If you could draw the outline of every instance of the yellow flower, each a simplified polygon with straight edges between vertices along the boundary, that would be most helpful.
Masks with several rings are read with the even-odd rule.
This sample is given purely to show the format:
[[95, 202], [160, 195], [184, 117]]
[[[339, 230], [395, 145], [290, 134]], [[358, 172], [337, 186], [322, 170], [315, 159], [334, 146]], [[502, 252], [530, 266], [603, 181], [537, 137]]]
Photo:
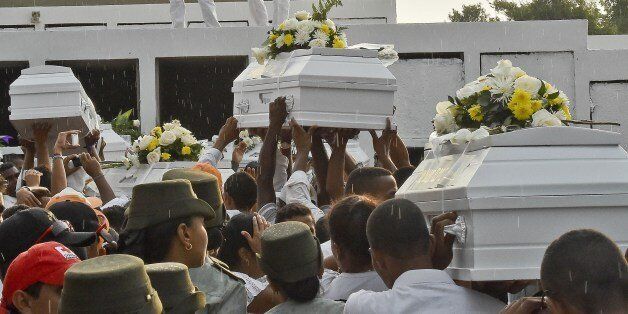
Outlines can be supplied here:
[[523, 104], [519, 103], [514, 106], [514, 110], [512, 107], [511, 109], [516, 119], [522, 121], [528, 120], [532, 115], [535, 112], [533, 112], [531, 104], [528, 102], [527, 104]]
[[333, 43], [333, 48], [346, 48], [346, 43], [338, 36], [334, 36]]
[[491, 88], [489, 86], [485, 86], [481, 89], [484, 91], [489, 91]]
[[520, 104], [529, 102], [531, 100], [531, 96], [530, 93], [524, 90], [520, 89], [516, 89], [512, 97], [511, 101]]
[[284, 44], [287, 46], [291, 46], [294, 41], [294, 39], [293, 35], [289, 34], [285, 34], [284, 39]]
[[324, 23], [321, 27], [321, 30], [327, 34], [329, 35], [331, 33], [331, 29], [325, 24]]
[[269, 36], [269, 40], [270, 42], [274, 42], [277, 38], [278, 36], [276, 34], [272, 33]]
[[162, 153], [161, 156], [162, 160], [166, 161], [170, 159], [171, 157], [171, 155], [167, 153]]
[[548, 101], [552, 105], [564, 105], [564, 101], [563, 98], [559, 97], [557, 97]]
[[561, 107], [561, 109], [563, 112], [567, 120], [571, 120], [572, 118], [571, 114], [570, 113], [569, 107], [564, 104]]
[[531, 107], [534, 112], [539, 111], [541, 108], [542, 110], [542, 101], [538, 100], [535, 100], [531, 102]]
[[480, 105], [475, 105], [468, 109], [468, 112], [471, 119], [475, 121], [480, 122], [482, 121], [484, 117], [482, 113], [482, 110]]
[[182, 148], [182, 152], [181, 150], [182, 155], [190, 155], [191, 153], [191, 148], [189, 146], [185, 146], [183, 147]]
[[283, 24], [282, 22], [278, 27], [279, 30], [283, 30], [285, 26], [284, 22]]
[[156, 138], [152, 140], [147, 147], [148, 152], [149, 151], [152, 151], [157, 148], [159, 144], [159, 140]]
[[151, 131], [151, 135], [156, 136], [154, 137], [158, 137], [162, 134], [162, 130], [161, 127], [157, 126]]

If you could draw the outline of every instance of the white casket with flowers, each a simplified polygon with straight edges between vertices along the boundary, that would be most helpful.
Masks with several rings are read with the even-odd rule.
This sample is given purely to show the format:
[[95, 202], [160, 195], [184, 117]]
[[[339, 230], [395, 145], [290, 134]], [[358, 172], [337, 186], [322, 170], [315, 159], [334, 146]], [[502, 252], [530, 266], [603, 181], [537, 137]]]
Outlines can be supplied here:
[[100, 119], [92, 102], [85, 92], [80, 82], [74, 75], [71, 69], [66, 67], [45, 65], [22, 70], [20, 77], [10, 85], [9, 93], [11, 97], [10, 120], [21, 136], [29, 139], [33, 137], [32, 128], [33, 123], [42, 122], [52, 124], [52, 131], [49, 135], [49, 145], [53, 146], [57, 132], [72, 130], [80, 130], [83, 136], [93, 130], [99, 128]]
[[234, 81], [232, 91], [234, 95], [234, 114], [243, 128], [268, 126], [269, 103], [281, 96], [286, 97], [290, 118], [294, 118], [303, 126], [317, 125], [323, 127], [369, 129], [383, 129], [386, 125], [386, 118], [393, 115], [394, 94], [397, 89], [395, 77], [377, 57], [383, 54], [375, 50], [359, 49], [347, 49], [347, 40], [342, 27], [338, 27], [326, 17], [327, 12], [340, 1], [327, 0], [323, 7], [316, 9], [311, 17], [307, 12], [301, 11], [271, 31], [263, 48], [254, 48], [253, 53], [258, 62], [252, 62]]
[[[475, 92], [459, 93], [451, 104], [440, 103], [434, 126], [442, 135], [434, 133], [426, 151], [426, 158], [398, 191], [395, 197], [408, 199], [417, 204], [429, 219], [445, 211], [456, 210], [459, 218], [455, 225], [446, 227], [446, 232], [457, 235], [458, 240], [454, 247], [454, 258], [448, 270], [454, 279], [472, 281], [538, 279], [543, 254], [548, 245], [560, 235], [570, 230], [581, 228], [595, 229], [609, 236], [624, 250], [628, 247], [628, 228], [624, 225], [628, 218], [628, 154], [620, 145], [622, 136], [617, 133], [562, 125], [569, 115], [568, 101], [563, 94], [546, 83], [528, 76], [522, 70], [503, 63], [490, 74], [470, 84], [480, 84], [471, 87]], [[458, 128], [472, 126], [479, 128], [474, 131]], [[526, 83], [514, 82], [523, 76]], [[494, 85], [493, 78], [502, 83]]]

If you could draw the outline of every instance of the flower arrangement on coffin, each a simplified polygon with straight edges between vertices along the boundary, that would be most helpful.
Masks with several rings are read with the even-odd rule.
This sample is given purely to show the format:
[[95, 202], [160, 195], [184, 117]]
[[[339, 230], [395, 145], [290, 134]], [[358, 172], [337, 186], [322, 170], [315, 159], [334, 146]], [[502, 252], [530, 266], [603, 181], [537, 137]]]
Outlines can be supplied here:
[[247, 152], [253, 149], [260, 143], [261, 143], [261, 137], [257, 136], [250, 137], [248, 130], [244, 130], [240, 131], [239, 136], [240, 140], [246, 144], [246, 150]]
[[153, 164], [157, 162], [186, 161], [197, 161], [202, 150], [202, 146], [190, 131], [182, 126], [178, 120], [173, 120], [172, 122], [163, 124], [163, 127], [158, 126], [153, 129], [150, 134], [139, 137], [133, 144], [131, 154], [123, 160], [124, 164], [128, 167], [135, 166], [139, 164]]
[[140, 129], [140, 124], [139, 120], [133, 120], [130, 118], [133, 112], [133, 109], [130, 109], [125, 112], [120, 112], [111, 122], [111, 126], [113, 131], [120, 135], [128, 135], [131, 137], [131, 141], [134, 141], [142, 135]]
[[[480, 77], [457, 91], [455, 97], [449, 97], [449, 101], [437, 103], [436, 109], [437, 113], [433, 121], [434, 127], [437, 135], [451, 134], [457, 132], [453, 139], [476, 138], [486, 136], [490, 133], [499, 133], [527, 127], [558, 126], [564, 125], [564, 122], [571, 120], [570, 103], [565, 93], [557, 89], [549, 83], [537, 78], [527, 75], [522, 69], [513, 66], [510, 60], [501, 60], [496, 67], [490, 70], [490, 74]], [[479, 130], [472, 137], [470, 129]]]
[[263, 43], [263, 47], [252, 49], [253, 55], [260, 64], [264, 64], [265, 59], [273, 59], [279, 54], [283, 52], [290, 52], [299, 49], [309, 49], [314, 47], [347, 48], [347, 39], [342, 27], [336, 27], [333, 21], [327, 18], [327, 15], [334, 6], [342, 6], [342, 0], [319, 0], [318, 7], [314, 4], [312, 5], [313, 11], [313, 15], [306, 11], [299, 11], [295, 13], [293, 17], [286, 20], [277, 27], [269, 31], [267, 40]]

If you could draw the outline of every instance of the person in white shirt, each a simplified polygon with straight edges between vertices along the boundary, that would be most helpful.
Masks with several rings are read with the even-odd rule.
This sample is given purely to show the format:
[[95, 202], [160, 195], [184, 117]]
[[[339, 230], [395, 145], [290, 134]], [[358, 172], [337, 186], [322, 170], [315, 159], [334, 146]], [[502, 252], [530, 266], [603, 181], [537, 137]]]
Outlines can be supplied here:
[[223, 195], [223, 203], [227, 213], [231, 219], [232, 218], [241, 213], [252, 212], [257, 202], [257, 185], [254, 178], [245, 172], [237, 172], [229, 177], [225, 182], [222, 197]]
[[[221, 27], [217, 17], [216, 10], [216, 6], [214, 0], [198, 0], [198, 1], [205, 24], [208, 27]], [[186, 27], [185, 10], [186, 12], [185, 4], [185, 0], [170, 0], [170, 11], [172, 22], [174, 28], [182, 28]]]
[[6, 162], [0, 165], [0, 176], [4, 179], [0, 179], [0, 195], [2, 195], [4, 206], [5, 208], [9, 208], [17, 203], [16, 194], [16, 188], [20, 172], [12, 162]]
[[391, 199], [379, 205], [371, 214], [368, 220], [366, 231], [370, 247], [373, 266], [390, 290], [381, 292], [361, 291], [352, 294], [347, 301], [344, 313], [498, 313], [505, 305], [494, 298], [457, 285], [446, 272], [433, 268], [432, 256], [435, 250], [434, 237], [429, 234], [423, 214], [417, 205], [406, 199]]
[[373, 269], [366, 231], [366, 227], [369, 216], [376, 206], [374, 202], [365, 196], [349, 196], [334, 205], [329, 215], [329, 229], [333, 254], [338, 266], [339, 273], [325, 290], [322, 297], [334, 300], [347, 300], [349, 295], [360, 290], [379, 292], [388, 289], [384, 282]]

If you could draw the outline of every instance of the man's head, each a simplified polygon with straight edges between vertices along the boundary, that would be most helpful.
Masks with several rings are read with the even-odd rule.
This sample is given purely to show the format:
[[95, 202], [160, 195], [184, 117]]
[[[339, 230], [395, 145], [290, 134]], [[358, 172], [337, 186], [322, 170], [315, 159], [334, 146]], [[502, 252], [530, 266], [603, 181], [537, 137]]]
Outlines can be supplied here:
[[279, 223], [289, 221], [296, 221], [301, 222], [305, 224], [310, 228], [311, 232], [315, 235], [315, 228], [316, 230], [315, 221], [313, 215], [309, 208], [304, 205], [300, 203], [289, 203], [280, 208], [277, 212], [276, 216], [275, 223]]
[[5, 220], [9, 218], [19, 211], [25, 210], [30, 208], [29, 206], [22, 204], [18, 204], [20, 205], [15, 205], [5, 209], [2, 213], [2, 218]]
[[20, 172], [12, 162], [6, 162], [0, 165], [0, 173], [8, 183], [6, 191], [7, 195], [15, 197], [16, 188]]
[[592, 230], [574, 230], [563, 235], [549, 245], [545, 253], [541, 266], [541, 281], [548, 297], [548, 304], [552, 313], [617, 313], [625, 311], [628, 306], [626, 295], [626, 290], [628, 286], [628, 273], [626, 261], [618, 247], [602, 233]]
[[403, 167], [396, 170], [393, 175], [395, 179], [398, 186], [398, 187], [402, 186], [405, 182], [413, 173], [416, 168], [412, 166], [405, 166], [407, 167]]
[[124, 224], [125, 218], [124, 214], [126, 210], [126, 208], [122, 206], [118, 205], [112, 205], [103, 209], [103, 213], [107, 218], [112, 228], [118, 232], [121, 232]]
[[257, 202], [257, 185], [254, 179], [250, 175], [245, 172], [237, 172], [231, 176], [225, 181], [223, 197], [225, 208], [229, 210], [237, 209], [243, 211], [250, 211]]
[[346, 183], [344, 192], [345, 196], [352, 195], [361, 195], [373, 197], [379, 201], [383, 201], [393, 198], [397, 190], [397, 184], [391, 172], [383, 168], [373, 167], [365, 167], [356, 169], [350, 173]]
[[418, 206], [408, 200], [402, 199], [392, 199], [382, 203], [371, 213], [367, 223], [366, 232], [371, 251], [372, 262], [373, 266], [388, 287], [391, 288], [394, 282], [403, 272], [414, 269], [431, 268], [431, 239], [424, 216]]
[[56, 313], [66, 270], [80, 261], [74, 253], [62, 244], [55, 242], [48, 242], [35, 245], [21, 254], [13, 261], [8, 269], [4, 282], [1, 305], [2, 309], [22, 313]]

